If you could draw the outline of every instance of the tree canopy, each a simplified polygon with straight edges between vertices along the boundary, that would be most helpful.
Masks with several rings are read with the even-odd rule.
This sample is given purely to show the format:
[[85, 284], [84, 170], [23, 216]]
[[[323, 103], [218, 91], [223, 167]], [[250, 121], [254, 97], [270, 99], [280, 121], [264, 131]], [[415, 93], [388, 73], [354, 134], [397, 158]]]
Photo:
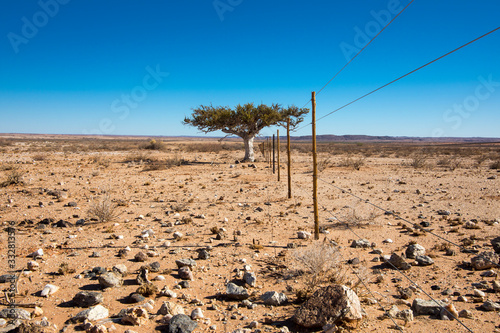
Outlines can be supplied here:
[[201, 105], [197, 108], [193, 108], [192, 117], [185, 117], [183, 124], [193, 126], [206, 133], [220, 130], [227, 134], [232, 134], [243, 138], [245, 145], [245, 156], [244, 160], [254, 160], [253, 153], [253, 140], [263, 128], [275, 125], [284, 126], [289, 118], [291, 128], [303, 121], [304, 117], [310, 110], [306, 108], [299, 108], [295, 106], [291, 106], [284, 108], [279, 104], [273, 104], [270, 106], [263, 104], [256, 106], [252, 103], [248, 103], [243, 105], [239, 104], [233, 109], [227, 106], [219, 106], [215, 107], [211, 105], [207, 106]]

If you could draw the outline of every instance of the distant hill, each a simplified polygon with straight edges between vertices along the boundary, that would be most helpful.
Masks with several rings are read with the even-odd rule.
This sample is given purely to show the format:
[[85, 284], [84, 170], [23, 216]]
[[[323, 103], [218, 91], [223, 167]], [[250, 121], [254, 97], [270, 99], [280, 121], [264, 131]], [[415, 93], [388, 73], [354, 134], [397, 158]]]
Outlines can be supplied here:
[[[411, 142], [418, 143], [433, 142], [440, 143], [444, 142], [451, 143], [465, 143], [496, 142], [500, 142], [500, 138], [494, 138], [472, 137], [468, 138], [450, 137], [415, 137], [395, 136], [397, 137], [389, 136], [379, 136], [357, 135], [318, 135], [316, 139], [321, 142], [367, 142], [365, 143], [374, 142]], [[294, 136], [290, 138], [293, 141], [312, 141], [312, 136]]]

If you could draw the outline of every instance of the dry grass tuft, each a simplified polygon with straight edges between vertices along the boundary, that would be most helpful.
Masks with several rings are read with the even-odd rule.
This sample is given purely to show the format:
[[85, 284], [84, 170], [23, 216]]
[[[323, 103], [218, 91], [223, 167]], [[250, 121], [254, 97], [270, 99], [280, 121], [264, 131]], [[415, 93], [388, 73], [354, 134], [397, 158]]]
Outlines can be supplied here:
[[99, 202], [93, 202], [90, 207], [88, 211], [88, 215], [92, 218], [97, 219], [98, 223], [103, 223], [110, 222], [115, 220], [119, 217], [120, 213], [117, 208], [118, 206], [111, 200], [110, 196], [106, 194]]
[[14, 168], [13, 167], [7, 175], [7, 179], [1, 183], [0, 182], [0, 187], [6, 187], [12, 185], [23, 185], [24, 183], [22, 180], [23, 173], [18, 170], [20, 169]]

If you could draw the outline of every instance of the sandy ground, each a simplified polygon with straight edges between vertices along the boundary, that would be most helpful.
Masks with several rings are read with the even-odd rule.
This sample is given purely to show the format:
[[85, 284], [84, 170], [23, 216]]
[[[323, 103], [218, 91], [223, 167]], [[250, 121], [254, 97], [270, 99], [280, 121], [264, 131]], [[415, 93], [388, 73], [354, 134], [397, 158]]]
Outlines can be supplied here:
[[[197, 332], [230, 332], [256, 321], [263, 332], [280, 332], [285, 325], [292, 332], [309, 332], [289, 320], [299, 306], [296, 293], [309, 285], [310, 277], [294, 258], [296, 252], [316, 246], [318, 242], [334, 240], [339, 246], [340, 255], [331, 258], [345, 274], [344, 282], [356, 289], [367, 315], [355, 332], [397, 332], [392, 321], [382, 318], [381, 306], [387, 309], [396, 304], [400, 310], [410, 308], [399, 300], [398, 287], [408, 288], [414, 281], [420, 288], [408, 301], [414, 298], [448, 300], [459, 310], [472, 310], [473, 319], [459, 318], [467, 328], [456, 321], [447, 321], [420, 315], [411, 322], [395, 321], [407, 332], [485, 332], [500, 331], [499, 313], [482, 311], [473, 300], [473, 284], [486, 281], [490, 286], [495, 277], [485, 277], [468, 267], [472, 255], [442, 239], [458, 244], [469, 238], [468, 248], [480, 251], [493, 251], [489, 240], [500, 235], [500, 207], [500, 179], [494, 178], [499, 173], [488, 168], [488, 162], [473, 168], [474, 161], [464, 159], [462, 165], [454, 170], [436, 166], [419, 169], [401, 165], [406, 158], [369, 156], [360, 170], [337, 166], [346, 156], [331, 157], [329, 166], [320, 172], [319, 201], [320, 241], [296, 238], [299, 230], [314, 232], [311, 162], [309, 155], [293, 152], [293, 199], [287, 199], [286, 167], [282, 165], [280, 182], [267, 162], [233, 164], [241, 152], [206, 153], [173, 151], [147, 153], [161, 160], [181, 157], [190, 163], [165, 169], [145, 171], [145, 162], [124, 162], [144, 151], [43, 153], [5, 150], [0, 155], [0, 180], [5, 179], [13, 166], [21, 172], [24, 185], [11, 185], [0, 189], [0, 219], [5, 229], [10, 221], [16, 222], [16, 272], [26, 269], [30, 253], [43, 248], [44, 256], [38, 259], [40, 270], [21, 274], [16, 302], [24, 304], [38, 303], [50, 324], [69, 333], [79, 327], [66, 321], [84, 309], [67, 304], [81, 290], [103, 290], [104, 305], [112, 315], [134, 304], [127, 304], [126, 297], [137, 289], [136, 273], [143, 264], [160, 261], [160, 273], [150, 273], [150, 279], [163, 274], [165, 281], [152, 281], [160, 290], [165, 286], [177, 292], [177, 298], [153, 297], [155, 315], [163, 301], [172, 301], [182, 306], [188, 315], [194, 308], [201, 308], [205, 318], [198, 320]], [[372, 260], [379, 257], [370, 250], [349, 247], [353, 239], [366, 238], [385, 254], [402, 253], [411, 241], [422, 245], [436, 262], [426, 267], [414, 266], [403, 274]], [[255, 308], [234, 307], [240, 302], [226, 299], [224, 295], [227, 281], [240, 279], [245, 266], [257, 274], [257, 287], [249, 288]], [[125, 264], [131, 273], [120, 288], [101, 289], [97, 280], [84, 277], [84, 271], [100, 266], [110, 270], [116, 264]], [[101, 223], [89, 220], [88, 208], [108, 195], [118, 206], [119, 215], [113, 222]], [[186, 289], [174, 289], [179, 281], [175, 259], [195, 258], [194, 278]], [[105, 326], [117, 333], [132, 329], [137, 332], [151, 332], [166, 327], [159, 322], [163, 316], [159, 315], [139, 327], [104, 321]], [[408, 224], [348, 194], [354, 194], [413, 223], [430, 222], [429, 233], [414, 234], [401, 227]], [[264, 306], [258, 297], [267, 291], [284, 292], [289, 300], [286, 306]], [[0, 233], [0, 274], [10, 273], [7, 263], [7, 232]], [[67, 221], [74, 225], [66, 228], [50, 227], [38, 229], [39, 222], [46, 218]], [[134, 261], [135, 253], [151, 251], [159, 254], [143, 263]], [[47, 283], [57, 285], [61, 290], [46, 298], [39, 295]], [[477, 229], [466, 229], [464, 224], [452, 226], [448, 220], [477, 221]], [[209, 259], [199, 261], [197, 249], [211, 247]], [[58, 268], [65, 262], [74, 273], [59, 275]], [[485, 290], [487, 299], [498, 302], [500, 297], [490, 290]], [[117, 257], [118, 251], [128, 246], [132, 249], [125, 258]], [[213, 227], [225, 230], [223, 239], [216, 239]], [[148, 229], [155, 231], [149, 238], [141, 238], [141, 232]], [[363, 279], [369, 290], [358, 284], [354, 271]], [[445, 243], [455, 252], [453, 256], [444, 255]], [[59, 199], [51, 195], [50, 190], [65, 194]], [[437, 210], [448, 210], [452, 215], [440, 216]], [[355, 265], [346, 264], [353, 257], [361, 261]], [[467, 296], [468, 302], [460, 302], [457, 295]], [[179, 240], [174, 239], [174, 231], [185, 236]], [[74, 226], [80, 219], [87, 219], [83, 226]], [[448, 288], [456, 295], [441, 294]], [[68, 207], [69, 202], [75, 202], [77, 207]]]

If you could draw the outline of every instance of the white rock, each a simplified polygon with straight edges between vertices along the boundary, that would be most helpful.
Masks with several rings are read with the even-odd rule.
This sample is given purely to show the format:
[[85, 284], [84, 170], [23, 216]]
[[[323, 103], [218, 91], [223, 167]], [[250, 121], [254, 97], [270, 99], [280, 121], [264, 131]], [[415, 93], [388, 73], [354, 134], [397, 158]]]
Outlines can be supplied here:
[[157, 281], [164, 281], [165, 279], [166, 278], [162, 275], [159, 275], [157, 276], [152, 280]]
[[44, 297], [48, 297], [48, 296], [53, 294], [57, 292], [60, 288], [57, 286], [51, 284], [47, 284], [43, 289], [41, 292], [41, 296]]
[[384, 240], [383, 239], [383, 243], [393, 243], [393, 240], [389, 238]]
[[35, 261], [28, 261], [27, 266], [28, 270], [31, 271], [37, 271], [39, 268], [39, 264]]
[[191, 319], [193, 320], [205, 318], [204, 317], [202, 310], [199, 308], [197, 308], [193, 310], [191, 314]]
[[34, 258], [43, 256], [44, 252], [43, 253], [43, 249], [39, 249], [37, 250], [31, 254], [30, 253], [30, 257], [33, 257]]

